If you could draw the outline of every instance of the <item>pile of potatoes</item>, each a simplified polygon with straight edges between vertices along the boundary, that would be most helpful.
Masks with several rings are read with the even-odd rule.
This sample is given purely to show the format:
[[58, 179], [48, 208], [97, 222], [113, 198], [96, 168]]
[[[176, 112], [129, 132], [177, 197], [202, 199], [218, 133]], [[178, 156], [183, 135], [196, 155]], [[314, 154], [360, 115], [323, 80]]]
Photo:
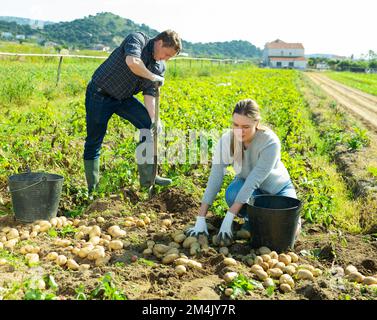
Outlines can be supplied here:
[[355, 266], [351, 265], [349, 265], [344, 269], [346, 279], [352, 282], [361, 283], [359, 284], [367, 285], [371, 288], [377, 288], [377, 274], [373, 276], [365, 276], [360, 273]]
[[[259, 255], [246, 257], [246, 263], [251, 266], [251, 270], [254, 274], [255, 278], [263, 282], [263, 286], [266, 287], [275, 286], [275, 283], [278, 283], [280, 290], [285, 293], [293, 290], [295, 283], [294, 278], [298, 280], [314, 280], [314, 278], [322, 274], [321, 270], [308, 264], [298, 264], [299, 257], [293, 252], [283, 253], [279, 254], [275, 251], [271, 251], [268, 247], [262, 247], [258, 249]], [[227, 283], [231, 281], [239, 275], [235, 272], [227, 272], [223, 278]], [[230, 266], [236, 266], [237, 262], [231, 258], [225, 258], [224, 261], [225, 265]]]
[[[130, 244], [121, 240], [127, 233], [115, 224], [107, 229], [107, 234], [102, 232], [101, 228], [97, 225], [87, 226], [80, 219], [68, 220], [65, 216], [52, 218], [50, 221], [44, 220], [40, 220], [26, 226], [21, 226], [19, 229], [7, 227], [2, 228], [0, 235], [0, 249], [4, 248], [11, 251], [15, 251], [17, 243], [21, 240], [27, 240], [32, 239], [39, 234], [46, 232], [51, 228], [60, 229], [68, 225], [72, 225], [77, 227], [77, 232], [73, 239], [61, 239], [59, 238], [52, 240], [52, 245], [58, 250], [47, 253], [43, 253], [45, 260], [53, 262], [62, 267], [66, 267], [72, 270], [86, 270], [90, 268], [90, 264], [86, 263], [80, 264], [74, 259], [86, 259], [93, 262], [97, 266], [102, 266], [108, 263], [110, 259], [109, 252], [119, 250]], [[28, 244], [19, 248], [19, 252], [24, 255], [28, 265], [31, 266], [39, 262], [41, 257], [41, 248]], [[97, 222], [102, 223], [105, 221], [102, 217], [98, 217]], [[6, 259], [1, 260], [2, 265], [7, 263]]]
[[171, 235], [174, 241], [170, 242], [168, 245], [155, 243], [155, 242], [151, 240], [146, 242], [147, 248], [143, 251], [143, 255], [146, 257], [154, 255], [156, 257], [161, 260], [163, 264], [175, 264], [175, 269], [176, 273], [180, 276], [187, 272], [187, 267], [197, 269], [201, 269], [202, 267], [201, 263], [189, 258], [183, 253], [180, 252], [179, 248], [188, 249], [191, 256], [194, 256], [202, 250], [208, 250], [208, 238], [204, 235], [200, 235], [198, 238], [194, 237], [188, 237], [181, 231], [177, 231]]

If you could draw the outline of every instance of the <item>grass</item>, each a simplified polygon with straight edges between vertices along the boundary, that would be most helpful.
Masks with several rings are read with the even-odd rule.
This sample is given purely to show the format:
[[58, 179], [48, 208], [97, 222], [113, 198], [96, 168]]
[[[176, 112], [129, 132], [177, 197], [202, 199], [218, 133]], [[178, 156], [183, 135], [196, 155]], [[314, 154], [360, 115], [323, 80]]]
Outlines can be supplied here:
[[377, 95], [377, 74], [351, 73], [353, 72], [326, 72], [326, 75], [332, 79], [342, 83], [346, 85], [360, 90], [373, 95]]

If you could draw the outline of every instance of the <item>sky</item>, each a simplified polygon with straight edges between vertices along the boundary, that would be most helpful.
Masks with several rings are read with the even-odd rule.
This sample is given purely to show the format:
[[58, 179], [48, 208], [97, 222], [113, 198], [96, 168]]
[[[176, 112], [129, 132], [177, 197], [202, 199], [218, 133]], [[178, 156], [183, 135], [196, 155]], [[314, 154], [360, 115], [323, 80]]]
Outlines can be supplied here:
[[172, 29], [178, 32], [182, 39], [192, 42], [207, 42], [241, 40], [246, 40], [262, 49], [266, 43], [278, 39], [288, 42], [299, 42], [304, 45], [306, 54], [320, 53], [335, 54], [345, 56], [367, 54], [369, 50], [377, 51], [377, 0], [271, 0], [161, 0], [66, 0], [62, 1], [50, 0], [0, 0], [0, 16], [13, 16], [58, 22], [63, 21], [69, 21], [102, 12], [111, 12], [125, 18], [130, 19], [139, 24], [143, 23], [154, 29], [161, 31], [168, 29]]

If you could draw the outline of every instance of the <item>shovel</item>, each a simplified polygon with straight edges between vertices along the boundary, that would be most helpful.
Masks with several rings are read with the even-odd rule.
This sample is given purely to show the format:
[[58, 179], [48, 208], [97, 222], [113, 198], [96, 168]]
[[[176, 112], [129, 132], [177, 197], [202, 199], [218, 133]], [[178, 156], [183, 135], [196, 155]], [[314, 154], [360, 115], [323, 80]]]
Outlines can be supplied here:
[[[157, 161], [158, 149], [157, 147], [158, 143], [157, 130], [157, 126], [158, 125], [154, 126], [153, 135], [153, 172], [152, 177], [151, 184], [148, 191], [149, 199], [152, 198], [155, 193], [155, 181], [157, 173], [158, 165]], [[155, 104], [155, 123], [157, 124], [159, 120], [159, 109], [160, 91], [160, 87], [161, 83], [157, 82], [156, 81], [155, 87], [156, 91]]]

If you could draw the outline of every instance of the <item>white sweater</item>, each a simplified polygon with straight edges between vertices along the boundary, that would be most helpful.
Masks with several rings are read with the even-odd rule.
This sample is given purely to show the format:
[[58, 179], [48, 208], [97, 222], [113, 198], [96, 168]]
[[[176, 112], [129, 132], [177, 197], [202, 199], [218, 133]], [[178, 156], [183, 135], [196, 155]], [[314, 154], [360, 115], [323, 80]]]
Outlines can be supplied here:
[[290, 177], [288, 172], [281, 160], [281, 146], [280, 141], [276, 134], [268, 128], [266, 131], [258, 129], [251, 143], [243, 154], [242, 166], [235, 166], [233, 157], [230, 152], [231, 131], [223, 134], [217, 144], [213, 158], [211, 171], [208, 183], [202, 201], [210, 205], [212, 204], [218, 192], [220, 191], [227, 166], [231, 165], [235, 168], [236, 177], [246, 180], [243, 186], [240, 190], [235, 200], [238, 203], [247, 203], [254, 190], [259, 188], [264, 191], [270, 194], [276, 194], [289, 183]]

